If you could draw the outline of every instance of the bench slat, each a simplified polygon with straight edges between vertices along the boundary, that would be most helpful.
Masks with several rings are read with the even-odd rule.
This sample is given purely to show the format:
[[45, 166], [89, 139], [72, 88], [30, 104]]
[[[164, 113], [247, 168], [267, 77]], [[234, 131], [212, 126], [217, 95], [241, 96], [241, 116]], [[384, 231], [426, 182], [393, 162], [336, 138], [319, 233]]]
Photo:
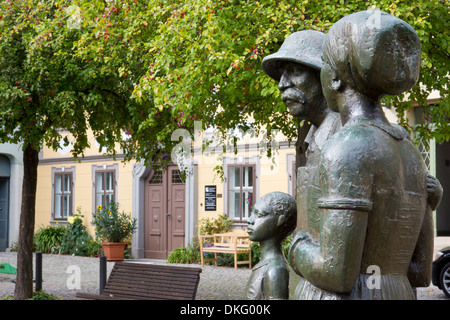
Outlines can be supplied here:
[[114, 277], [118, 275], [131, 278], [137, 278], [148, 279], [157, 278], [170, 280], [171, 279], [178, 279], [178, 281], [195, 281], [198, 277], [198, 272], [195, 274], [188, 274], [180, 273], [182, 274], [171, 272], [172, 273], [162, 272], [156, 272], [149, 270], [138, 270], [140, 271], [134, 270], [132, 271], [124, 269], [114, 270], [110, 273], [110, 277]]
[[215, 252], [230, 253], [234, 253], [235, 251], [239, 253], [248, 253], [249, 251], [249, 249], [239, 249], [241, 248], [236, 249], [236, 250], [232, 248], [214, 247], [206, 247], [208, 248], [203, 248], [202, 252]]
[[118, 270], [111, 272], [111, 276], [117, 273], [120, 274], [129, 276], [138, 275], [142, 277], [148, 278], [155, 277], [160, 277], [171, 278], [175, 277], [181, 279], [196, 279], [198, 276], [198, 274], [182, 274], [184, 273], [179, 274], [174, 272], [170, 273], [163, 272], [143, 271], [132, 271], [121, 269], [122, 270]]
[[141, 291], [159, 291], [157, 290], [168, 291], [170, 288], [170, 292], [182, 292], [193, 291], [191, 286], [185, 286], [177, 287], [173, 285], [171, 286], [163, 286], [162, 284], [156, 285], [147, 286], [146, 284], [142, 285], [143, 284], [133, 284], [121, 283], [115, 282], [114, 284], [107, 287], [105, 286], [104, 292], [105, 291], [111, 290], [115, 290], [118, 288], [125, 290], [126, 289], [131, 289]]
[[[188, 272], [181, 270], [175, 270], [167, 272], [168, 271], [160, 270], [153, 270], [148, 268], [146, 269], [138, 269], [124, 268], [120, 267], [122, 268], [117, 268], [116, 271], [120, 270], [121, 273], [125, 273], [132, 274], [138, 273], [147, 275], [147, 274], [151, 275], [152, 274], [171, 275], [175, 274], [180, 277], [196, 277], [199, 273], [200, 272], [191, 273], [193, 272]], [[182, 268], [181, 266], [180, 269]]]
[[193, 293], [175, 293], [164, 291], [157, 291], [151, 292], [147, 291], [125, 290], [117, 290], [115, 291], [113, 290], [102, 293], [102, 295], [105, 295], [113, 297], [127, 297], [130, 299], [144, 299], [148, 300], [159, 299], [176, 300], [180, 299], [191, 300], [193, 299]]
[[192, 300], [193, 291], [186, 288], [184, 290], [176, 289], [178, 290], [170, 289], [165, 289], [160, 287], [158, 288], [151, 287], [147, 288], [138, 287], [120, 286], [115, 286], [107, 288], [102, 292], [105, 294], [117, 294], [121, 295], [125, 294], [130, 295], [146, 296], [165, 297], [188, 297]]
[[186, 300], [193, 300], [193, 293], [175, 293], [164, 291], [157, 291], [151, 292], [147, 291], [145, 292], [141, 291], [129, 290], [118, 290], [116, 291], [108, 291], [101, 294], [106, 295], [113, 297], [118, 297], [120, 296], [127, 297], [130, 299], [142, 299], [151, 300], [155, 299], [164, 300], [162, 299], [173, 300], [183, 299]]
[[128, 270], [133, 272], [137, 271], [144, 272], [154, 272], [171, 273], [175, 272], [177, 274], [197, 274], [201, 272], [201, 269], [181, 266], [174, 267], [174, 266], [163, 265], [147, 264], [143, 264], [137, 265], [137, 263], [131, 262], [117, 262], [120, 263], [115, 270]]
[[104, 295], [96, 294], [80, 293], [80, 292], [76, 294], [77, 299], [78, 298], [90, 299], [99, 300], [134, 300], [132, 299], [128, 299], [125, 297], [108, 296]]
[[159, 282], [155, 281], [151, 282], [127, 282], [125, 279], [121, 281], [114, 281], [114, 284], [106, 286], [104, 290], [108, 290], [110, 288], [120, 287], [129, 288], [140, 288], [144, 286], [147, 288], [144, 290], [155, 290], [160, 289], [164, 290], [179, 291], [193, 290], [191, 288], [196, 285], [194, 283], [177, 285], [175, 282], [166, 284], [163, 282]]
[[196, 284], [196, 281], [184, 282], [177, 282], [176, 279], [167, 281], [159, 279], [151, 279], [147, 280], [137, 279], [132, 279], [124, 277], [118, 277], [116, 278], [111, 278], [111, 281], [114, 281], [114, 283], [122, 283], [132, 285], [146, 285], [153, 286], [174, 287], [178, 286], [183, 287], [190, 287]]

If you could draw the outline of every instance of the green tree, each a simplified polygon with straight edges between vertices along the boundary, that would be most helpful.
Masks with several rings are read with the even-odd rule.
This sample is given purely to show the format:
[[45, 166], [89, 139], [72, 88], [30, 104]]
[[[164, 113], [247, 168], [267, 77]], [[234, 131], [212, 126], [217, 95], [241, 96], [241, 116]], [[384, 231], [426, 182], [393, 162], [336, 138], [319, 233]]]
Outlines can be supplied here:
[[[62, 141], [66, 146], [69, 142], [62, 132], [74, 136], [72, 151], [74, 158], [82, 158], [84, 149], [88, 146], [88, 129], [90, 129], [101, 146], [113, 157], [119, 147], [130, 157], [133, 147], [124, 133], [138, 132], [140, 121], [148, 115], [147, 108], [136, 102], [131, 93], [135, 83], [146, 73], [141, 67], [141, 59], [122, 42], [114, 46], [125, 54], [122, 61], [109, 61], [102, 53], [101, 46], [88, 52], [81, 45], [86, 38], [97, 37], [107, 40], [107, 26], [95, 22], [95, 18], [104, 14], [98, 4], [86, 14], [93, 14], [84, 18], [81, 9], [89, 4], [80, 2], [78, 7], [71, 1], [6, 0], [0, 2], [0, 142], [22, 143], [24, 154], [23, 192], [18, 247], [18, 271], [15, 293], [16, 300], [30, 298], [32, 294], [32, 260], [38, 156], [38, 152], [44, 144], [56, 150]], [[140, 135], [136, 135], [132, 142], [137, 143], [146, 137], [144, 132]], [[120, 72], [123, 65], [127, 66], [127, 72]]]

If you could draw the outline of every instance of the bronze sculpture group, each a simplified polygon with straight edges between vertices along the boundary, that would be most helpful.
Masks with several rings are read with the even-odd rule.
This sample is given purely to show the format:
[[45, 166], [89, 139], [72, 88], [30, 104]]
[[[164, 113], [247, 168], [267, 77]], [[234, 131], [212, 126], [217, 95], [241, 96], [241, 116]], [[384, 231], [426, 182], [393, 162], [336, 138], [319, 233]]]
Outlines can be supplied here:
[[[437, 179], [429, 175], [421, 155], [403, 128], [387, 121], [379, 100], [385, 95], [397, 95], [411, 88], [418, 80], [421, 54], [419, 38], [413, 28], [402, 20], [383, 12], [363, 11], [346, 16], [334, 24], [326, 35], [316, 31], [299, 31], [289, 36], [277, 52], [265, 58], [262, 65], [264, 71], [278, 82], [282, 97], [290, 113], [295, 117], [309, 121], [312, 125], [306, 141], [308, 145], [306, 165], [297, 171], [296, 219], [290, 219], [291, 229], [295, 229], [287, 263], [277, 252], [287, 233], [278, 234], [273, 226], [259, 224], [258, 238], [254, 229], [255, 220], [262, 219], [261, 212], [272, 212], [272, 207], [287, 201], [287, 194], [272, 193], [270, 204], [264, 197], [256, 203], [252, 216], [249, 221], [250, 239], [262, 243], [272, 239], [271, 245], [261, 252], [261, 265], [255, 266], [247, 287], [247, 298], [255, 299], [415, 299], [414, 288], [428, 286], [430, 282], [433, 245], [433, 230], [432, 211], [436, 209], [442, 196], [442, 189]], [[272, 222], [278, 225], [278, 219], [272, 218]], [[287, 278], [287, 266], [291, 271]], [[374, 24], [374, 13], [378, 15]]]

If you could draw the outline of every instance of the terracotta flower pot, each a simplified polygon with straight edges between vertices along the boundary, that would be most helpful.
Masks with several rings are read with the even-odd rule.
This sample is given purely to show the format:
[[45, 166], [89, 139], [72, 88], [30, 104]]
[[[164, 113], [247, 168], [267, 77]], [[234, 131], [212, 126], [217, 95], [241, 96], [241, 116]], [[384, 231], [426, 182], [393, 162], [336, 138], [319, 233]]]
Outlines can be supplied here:
[[123, 255], [124, 257], [124, 251], [127, 244], [128, 243], [102, 243], [105, 256], [107, 257], [107, 261], [120, 261], [124, 260]]

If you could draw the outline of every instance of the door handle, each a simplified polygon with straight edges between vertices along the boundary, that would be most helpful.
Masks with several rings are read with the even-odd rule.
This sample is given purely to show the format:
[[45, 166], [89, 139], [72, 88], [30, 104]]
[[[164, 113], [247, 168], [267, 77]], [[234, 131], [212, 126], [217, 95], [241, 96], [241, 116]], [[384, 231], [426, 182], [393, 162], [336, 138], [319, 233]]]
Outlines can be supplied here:
[[166, 215], [170, 220], [171, 216], [171, 213], [167, 213]]

